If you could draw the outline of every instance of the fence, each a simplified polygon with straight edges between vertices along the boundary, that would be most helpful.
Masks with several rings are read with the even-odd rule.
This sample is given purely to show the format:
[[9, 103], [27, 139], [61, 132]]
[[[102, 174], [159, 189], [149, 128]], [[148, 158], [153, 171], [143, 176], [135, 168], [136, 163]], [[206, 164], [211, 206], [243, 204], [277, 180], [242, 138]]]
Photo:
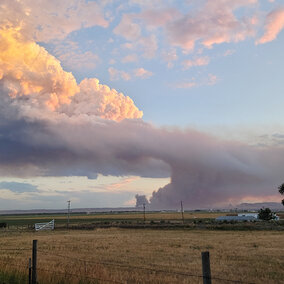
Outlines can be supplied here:
[[[37, 240], [33, 240], [32, 250], [28, 248], [16, 249], [0, 249], [0, 250], [20, 252], [25, 251], [32, 251], [32, 258], [28, 259], [27, 265], [23, 266], [13, 263], [10, 261], [5, 261], [0, 258], [0, 262], [9, 266], [14, 267], [17, 269], [24, 269], [28, 270], [28, 283], [33, 284], [40, 283], [38, 280], [38, 272], [48, 273], [54, 276], [62, 276], [68, 284], [69, 279], [79, 279], [81, 284], [81, 279], [92, 281], [96, 281], [96, 283], [129, 283], [128, 279], [122, 280], [113, 279], [105, 277], [93, 276], [88, 275], [87, 270], [91, 269], [95, 270], [99, 265], [104, 266], [110, 266], [118, 268], [118, 269], [142, 271], [143, 270], [155, 274], [160, 274], [169, 275], [182, 278], [186, 281], [191, 281], [188, 283], [197, 283], [197, 279], [205, 284], [211, 284], [212, 282], [219, 283], [251, 283], [253, 282], [248, 282], [216, 277], [211, 275], [210, 262], [210, 253], [207, 251], [201, 253], [201, 266], [202, 274], [194, 274], [181, 271], [169, 270], [169, 268], [160, 266], [153, 265], [145, 267], [143, 266], [136, 266], [123, 263], [116, 263], [104, 261], [94, 261], [71, 257], [65, 255], [57, 254], [43, 249], [38, 249]], [[83, 272], [79, 274], [77, 273], [65, 272], [47, 269], [38, 265], [38, 260], [45, 256], [57, 257], [60, 262], [60, 258], [67, 258], [71, 263], [72, 261], [81, 266]], [[136, 283], [133, 279], [130, 283]], [[136, 282], [141, 284], [141, 280]], [[150, 281], [146, 281], [144, 282], [150, 283]]]
[[54, 230], [54, 218], [52, 221], [44, 223], [36, 223], [35, 225], [35, 229], [36, 231], [45, 230]]

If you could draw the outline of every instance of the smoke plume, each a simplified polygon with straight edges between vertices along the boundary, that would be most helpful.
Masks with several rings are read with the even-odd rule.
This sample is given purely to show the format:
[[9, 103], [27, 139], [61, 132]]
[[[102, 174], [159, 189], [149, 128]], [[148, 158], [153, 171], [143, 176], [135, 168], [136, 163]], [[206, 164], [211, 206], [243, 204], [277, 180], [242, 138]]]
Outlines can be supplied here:
[[[264, 198], [274, 194], [274, 188], [281, 183], [283, 176], [283, 146], [279, 145], [268, 147], [252, 146], [232, 141], [224, 141], [204, 133], [192, 129], [184, 130], [159, 128], [141, 120], [142, 114], [130, 98], [100, 83], [98, 79], [85, 79], [78, 85], [72, 74], [64, 71], [58, 60], [37, 44], [25, 38], [20, 28], [0, 28], [0, 171], [3, 176], [30, 177], [35, 176], [86, 176], [94, 179], [98, 174], [119, 176], [132, 175], [147, 177], [171, 177], [171, 183], [153, 192], [150, 202], [151, 208], [177, 208], [181, 199], [187, 208], [205, 207], [237, 201], [249, 196], [260, 196]], [[145, 198], [137, 195], [137, 205], [141, 201], [146, 202]]]
[[146, 199], [146, 195], [141, 195], [137, 194], [135, 195], [136, 201], [136, 208], [140, 208], [144, 206], [145, 205], [149, 205], [149, 202], [147, 198]]

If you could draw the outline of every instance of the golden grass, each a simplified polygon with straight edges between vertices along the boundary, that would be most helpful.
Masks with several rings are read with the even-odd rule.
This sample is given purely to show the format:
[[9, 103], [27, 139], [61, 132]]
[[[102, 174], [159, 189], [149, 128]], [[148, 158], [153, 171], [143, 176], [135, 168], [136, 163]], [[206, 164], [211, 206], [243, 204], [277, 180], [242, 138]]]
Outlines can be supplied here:
[[[111, 220], [124, 219], [126, 220], [133, 219], [143, 220], [144, 216], [142, 212], [141, 213], [133, 212], [129, 212], [125, 213], [107, 213], [83, 214], [71, 214], [71, 220], [90, 219], [107, 219]], [[44, 214], [42, 215], [26, 215], [28, 216], [23, 215], [1, 216], [1, 221], [18, 220], [34, 220], [35, 218], [39, 220], [42, 219], [46, 220], [47, 219], [66, 220], [66, 214], [58, 215], [48, 215]], [[146, 220], [179, 220], [182, 218], [181, 213], [175, 212], [157, 212], [151, 213], [153, 212], [147, 213], [146, 211]], [[220, 216], [226, 215], [228, 213], [217, 212], [219, 213], [213, 212], [184, 212], [184, 219], [207, 218], [216, 218]]]
[[[56, 283], [62, 277], [69, 280], [65, 283], [76, 283], [85, 276], [92, 278], [106, 279], [122, 283], [201, 283], [203, 278], [169, 273], [167, 272], [178, 271], [186, 274], [201, 275], [201, 252], [209, 249], [211, 256], [211, 268], [213, 277], [257, 283], [281, 283], [284, 278], [284, 232], [270, 231], [254, 231], [250, 232], [230, 231], [219, 231], [161, 230], [149, 230], [143, 229], [135, 230], [111, 228], [113, 229], [99, 229], [92, 231], [62, 231], [31, 233], [33, 232], [1, 232], [0, 239], [0, 249], [29, 248], [31, 250], [14, 251], [2, 250], [0, 260], [23, 267], [26, 271], [28, 258], [31, 254], [32, 239], [38, 239], [38, 271], [40, 283]], [[8, 269], [11, 267], [4, 264], [0, 262], [0, 267]], [[216, 279], [213, 283], [230, 283]], [[99, 280], [93, 283], [108, 283]], [[139, 269], [134, 267], [148, 268], [150, 269]]]

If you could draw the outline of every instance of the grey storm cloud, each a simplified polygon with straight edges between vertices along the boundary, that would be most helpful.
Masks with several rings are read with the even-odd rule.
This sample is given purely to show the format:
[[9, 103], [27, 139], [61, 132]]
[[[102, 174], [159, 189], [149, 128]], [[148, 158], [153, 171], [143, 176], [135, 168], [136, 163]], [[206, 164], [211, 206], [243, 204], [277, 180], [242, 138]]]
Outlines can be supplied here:
[[17, 121], [6, 121], [6, 125], [2, 122], [0, 128], [0, 171], [6, 175], [17, 176], [69, 176], [73, 175], [94, 177], [96, 174], [121, 176], [126, 175], [136, 175], [146, 177], [166, 177], [171, 176], [171, 182], [163, 188], [154, 191], [150, 201], [152, 208], [175, 208], [181, 199], [186, 206], [194, 208], [209, 206], [240, 199], [247, 196], [264, 196], [276, 194], [274, 188], [281, 182], [283, 165], [283, 150], [280, 146], [263, 148], [230, 141], [223, 141], [195, 130], [186, 130], [157, 128], [140, 120], [125, 120], [118, 123], [113, 121], [101, 120], [82, 120], [79, 124], [77, 119], [66, 118], [59, 121], [45, 121], [29, 122], [24, 119]]

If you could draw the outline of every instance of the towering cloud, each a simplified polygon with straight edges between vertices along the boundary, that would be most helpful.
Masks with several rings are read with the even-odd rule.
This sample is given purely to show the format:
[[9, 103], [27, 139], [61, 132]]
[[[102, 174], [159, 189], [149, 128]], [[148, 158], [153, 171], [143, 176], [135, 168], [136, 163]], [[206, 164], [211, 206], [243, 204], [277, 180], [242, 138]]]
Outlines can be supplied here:
[[71, 102], [70, 98], [80, 90], [76, 83], [75, 79], [71, 73], [66, 72], [62, 69], [59, 61], [52, 56], [43, 48], [34, 42], [25, 39], [21, 33], [19, 28], [0, 29], [0, 71], [1, 87], [7, 91], [11, 99], [32, 105], [37, 108], [45, 106], [51, 110], [54, 110], [62, 104], [66, 104]]
[[21, 111], [23, 115], [30, 117], [35, 115], [35, 111], [42, 114], [49, 111], [54, 112], [63, 113], [69, 116], [83, 114], [93, 115], [99, 117], [118, 121], [128, 118], [138, 118], [142, 117], [142, 112], [136, 107], [131, 99], [105, 85], [99, 84], [99, 79], [85, 79], [78, 86], [72, 74], [63, 70], [59, 61], [36, 43], [26, 39], [22, 34], [20, 28], [8, 28], [6, 29], [0, 29], [0, 78], [2, 103], [8, 99], [6, 95], [8, 94], [11, 105], [16, 106]]

